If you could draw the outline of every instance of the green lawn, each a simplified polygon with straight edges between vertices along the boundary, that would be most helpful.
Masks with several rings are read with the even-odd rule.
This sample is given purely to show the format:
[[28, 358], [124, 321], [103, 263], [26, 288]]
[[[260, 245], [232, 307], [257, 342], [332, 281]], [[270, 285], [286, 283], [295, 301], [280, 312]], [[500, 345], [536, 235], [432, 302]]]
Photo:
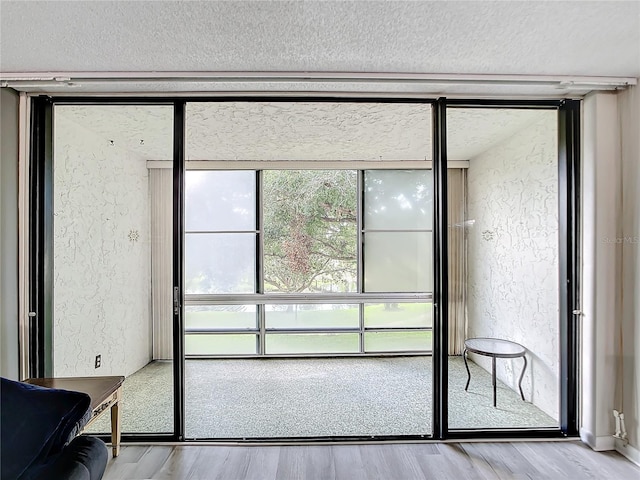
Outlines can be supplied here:
[[[277, 334], [269, 333], [266, 338], [266, 350], [268, 354], [357, 353], [359, 349], [359, 337], [357, 333], [335, 334]], [[185, 340], [186, 355], [207, 355], [211, 354], [220, 355], [256, 354], [256, 334], [227, 334], [225, 335], [186, 335]], [[369, 353], [378, 352], [419, 351], [432, 351], [432, 331], [420, 331], [418, 332], [403, 332], [365, 333], [365, 351]]]
[[[294, 305], [292, 311], [268, 311], [266, 315], [266, 328], [359, 328], [358, 305], [350, 305], [346, 308], [341, 308], [326, 310], [303, 310]], [[430, 303], [401, 303], [392, 308], [385, 309], [385, 304], [366, 304], [365, 309], [365, 326], [374, 328], [383, 327], [427, 327], [432, 325]], [[255, 328], [256, 322], [256, 316], [255, 311], [235, 311], [216, 310], [210, 306], [210, 310], [198, 311], [193, 307], [187, 307], [186, 320], [186, 328]]]
[[[358, 333], [282, 334], [271, 332], [266, 335], [266, 354], [358, 353], [359, 349], [359, 337]], [[285, 328], [290, 329], [313, 328], [358, 328], [359, 324], [357, 304], [348, 307], [326, 310], [302, 310], [294, 307], [289, 311], [277, 311], [267, 312], [266, 321], [267, 328]], [[365, 326], [370, 328], [391, 327], [422, 327], [431, 326], [431, 304], [411, 304], [405, 303], [387, 307], [383, 304], [373, 304], [365, 306]], [[255, 354], [257, 337], [254, 333], [217, 335], [187, 334], [185, 339], [186, 353], [198, 355], [216, 354], [220, 355]], [[416, 332], [365, 332], [365, 352], [424, 351], [430, 351], [432, 347], [432, 331], [420, 331]], [[188, 328], [255, 328], [255, 312], [237, 312], [210, 309], [206, 311], [187, 311], [186, 324]]]

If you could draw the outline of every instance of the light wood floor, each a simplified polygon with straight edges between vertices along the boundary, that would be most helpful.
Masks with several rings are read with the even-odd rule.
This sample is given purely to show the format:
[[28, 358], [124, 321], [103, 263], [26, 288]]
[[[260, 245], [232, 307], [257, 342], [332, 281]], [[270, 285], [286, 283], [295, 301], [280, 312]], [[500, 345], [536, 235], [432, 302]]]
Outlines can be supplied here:
[[640, 468], [616, 452], [595, 452], [581, 442], [468, 443], [356, 445], [284, 446], [213, 446], [195, 445], [173, 446], [125, 446], [117, 459], [110, 459], [104, 480], [136, 479], [223, 480], [340, 480], [481, 479], [595, 479], [640, 480]]

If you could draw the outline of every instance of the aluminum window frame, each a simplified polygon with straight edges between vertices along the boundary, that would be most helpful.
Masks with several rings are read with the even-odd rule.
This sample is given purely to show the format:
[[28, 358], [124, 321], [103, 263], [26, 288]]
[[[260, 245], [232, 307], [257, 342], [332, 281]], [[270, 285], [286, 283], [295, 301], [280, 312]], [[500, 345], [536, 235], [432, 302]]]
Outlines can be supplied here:
[[[239, 328], [210, 329], [202, 328], [184, 328], [184, 335], [211, 335], [250, 334], [257, 335], [256, 354], [185, 354], [185, 358], [258, 358], [339, 356], [373, 356], [432, 355], [433, 348], [423, 350], [379, 351], [366, 351], [365, 333], [388, 332], [430, 332], [433, 339], [433, 325], [422, 327], [366, 327], [365, 322], [365, 305], [373, 303], [417, 303], [432, 304], [433, 292], [381, 292], [369, 293], [364, 291], [364, 234], [368, 231], [364, 229], [365, 172], [372, 170], [410, 171], [417, 170], [431, 170], [431, 162], [426, 160], [418, 162], [386, 162], [382, 165], [378, 162], [324, 162], [325, 170], [353, 170], [356, 175], [356, 273], [356, 292], [340, 293], [266, 293], [264, 285], [264, 217], [263, 172], [289, 170], [320, 170], [314, 162], [314, 168], [305, 168], [313, 162], [278, 162], [278, 168], [259, 168], [270, 162], [249, 162], [255, 168], [256, 230], [238, 232], [243, 233], [256, 233], [255, 293], [219, 294], [184, 294], [184, 306], [247, 305], [256, 305], [256, 325], [255, 329]], [[296, 329], [266, 328], [266, 305], [294, 305], [324, 304], [358, 304], [359, 328], [339, 327]], [[357, 333], [359, 337], [359, 351], [355, 353], [316, 353], [270, 354], [266, 352], [266, 339], [269, 334], [332, 334]], [[207, 168], [207, 162], [199, 162], [192, 169], [186, 168], [185, 177], [190, 170], [219, 171], [239, 171], [223, 162], [213, 162], [212, 168]], [[217, 231], [185, 231], [185, 235], [201, 233], [237, 233]], [[430, 233], [434, 230], [421, 229], [405, 231]], [[375, 229], [370, 231], [402, 232], [406, 230], [383, 230]], [[410, 163], [412, 168], [407, 168], [406, 163]]]

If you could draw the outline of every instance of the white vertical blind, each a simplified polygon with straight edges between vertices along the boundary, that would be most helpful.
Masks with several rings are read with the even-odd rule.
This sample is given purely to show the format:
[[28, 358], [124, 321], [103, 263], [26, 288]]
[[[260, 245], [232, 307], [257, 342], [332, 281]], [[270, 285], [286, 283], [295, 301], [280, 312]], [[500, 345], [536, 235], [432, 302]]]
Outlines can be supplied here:
[[448, 284], [449, 296], [448, 319], [449, 326], [448, 351], [449, 355], [460, 355], [463, 351], [467, 325], [467, 260], [465, 227], [466, 211], [466, 169], [448, 169], [447, 193], [448, 227], [448, 263], [449, 273]]
[[172, 257], [173, 253], [172, 242], [172, 183], [173, 169], [149, 169], [150, 194], [151, 198], [151, 233], [152, 237], [151, 254], [152, 307], [153, 329], [153, 360], [172, 359]]

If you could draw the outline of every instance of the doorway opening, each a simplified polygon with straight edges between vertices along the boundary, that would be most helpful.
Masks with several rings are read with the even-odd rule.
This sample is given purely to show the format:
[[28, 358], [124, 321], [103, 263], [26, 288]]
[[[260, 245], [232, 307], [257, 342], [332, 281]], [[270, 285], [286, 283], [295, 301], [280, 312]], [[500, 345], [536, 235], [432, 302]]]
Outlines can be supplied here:
[[[174, 105], [53, 104], [53, 125], [51, 247], [52, 255], [52, 373], [57, 376], [125, 375], [122, 428], [126, 436], [171, 435], [180, 439], [273, 439], [442, 438], [442, 431], [533, 430], [561, 433], [564, 396], [560, 372], [563, 360], [562, 309], [558, 273], [564, 262], [560, 234], [562, 185], [557, 108], [448, 108], [444, 155], [434, 155], [434, 108], [431, 102], [322, 101], [240, 100], [181, 102], [182, 123]], [[523, 346], [528, 364], [520, 381], [522, 357], [498, 358], [494, 375], [490, 358], [464, 348], [471, 338], [503, 339]], [[443, 196], [434, 173], [434, 162], [446, 165], [446, 250], [435, 247], [437, 199]], [[447, 322], [437, 313], [436, 260], [447, 269]], [[445, 408], [445, 424], [434, 434], [434, 407]], [[108, 432], [106, 421], [94, 423], [94, 432]]]

